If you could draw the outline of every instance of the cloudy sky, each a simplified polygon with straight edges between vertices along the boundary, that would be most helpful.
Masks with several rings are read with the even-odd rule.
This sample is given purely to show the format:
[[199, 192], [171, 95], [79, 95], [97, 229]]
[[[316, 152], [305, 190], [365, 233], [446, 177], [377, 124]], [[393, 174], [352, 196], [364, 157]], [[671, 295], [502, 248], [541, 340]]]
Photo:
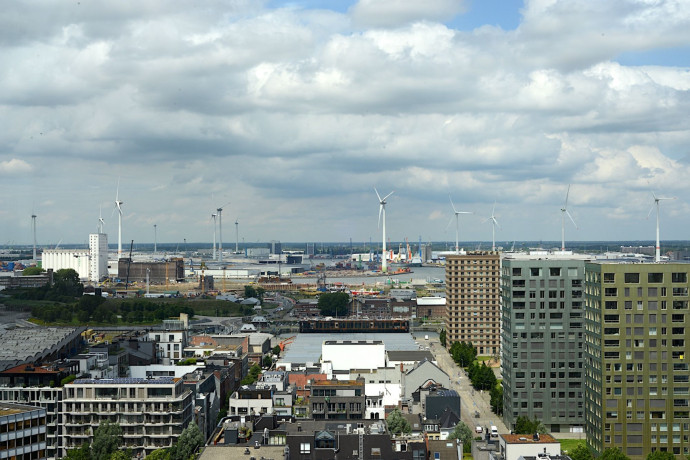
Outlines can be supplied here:
[[381, 241], [375, 186], [382, 195], [394, 191], [387, 204], [387, 233], [392, 240], [455, 240], [450, 194], [458, 210], [475, 212], [461, 218], [461, 239], [491, 241], [491, 225], [485, 222], [496, 201], [497, 240], [560, 240], [562, 206], [570, 183], [569, 209], [580, 229], [568, 223], [566, 240], [654, 239], [655, 229], [651, 190], [678, 200], [662, 202], [662, 239], [690, 239], [690, 2], [683, 0], [344, 0], [74, 1], [32, 0], [5, 4], [0, 19], [0, 229], [0, 245], [31, 243], [31, 213], [37, 214], [39, 244], [80, 243], [96, 230], [100, 207], [111, 243], [117, 241], [117, 220], [113, 210], [118, 180], [124, 215], [123, 241], [153, 242], [153, 225], [158, 224], [158, 242], [212, 241], [212, 210], [224, 204], [224, 241], [234, 241], [236, 218], [245, 241]]

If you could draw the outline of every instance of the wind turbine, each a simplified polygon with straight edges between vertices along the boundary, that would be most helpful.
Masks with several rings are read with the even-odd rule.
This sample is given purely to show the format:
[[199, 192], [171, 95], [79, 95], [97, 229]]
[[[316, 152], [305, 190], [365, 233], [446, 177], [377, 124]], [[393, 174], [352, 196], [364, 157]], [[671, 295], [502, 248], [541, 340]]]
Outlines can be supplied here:
[[660, 215], [660, 207], [659, 202], [662, 200], [673, 200], [677, 197], [657, 197], [652, 190], [652, 195], [654, 199], [654, 203], [648, 214], [647, 218], [649, 218], [654, 207], [656, 206], [656, 239], [655, 258], [655, 262], [660, 262], [660, 233], [659, 229]]
[[153, 225], [154, 229], [154, 255], [157, 254], [157, 224], [155, 224]]
[[495, 207], [496, 203], [494, 203], [491, 216], [484, 221], [485, 222], [490, 221], [492, 224], [492, 251], [496, 251], [495, 242], [495, 229], [496, 227], [501, 228], [497, 221], [496, 217], [495, 216]]
[[98, 226], [98, 230], [99, 234], [102, 234], [104, 229], [104, 220], [102, 217], [102, 208], [103, 207], [99, 206], [99, 213]]
[[575, 227], [577, 229], [579, 229], [573, 218], [569, 212], [567, 208], [569, 193], [570, 187], [569, 183], [564, 204], [561, 209], [562, 217], [562, 238], [561, 251], [565, 251], [565, 216], [567, 215]]
[[235, 254], [239, 254], [238, 248], [239, 238], [239, 232], [238, 228], [239, 222], [238, 224], [238, 219], [237, 217], [235, 222], [236, 230], [236, 243]]
[[380, 203], [379, 214], [379, 226], [381, 226], [381, 218], [383, 215], [382, 234], [382, 273], [385, 273], [387, 270], [387, 264], [386, 239], [386, 215], [385, 213], [386, 199], [392, 195], [394, 191], [391, 192], [382, 199], [376, 188], [374, 188]]
[[223, 255], [222, 250], [222, 215], [223, 207], [224, 207], [231, 203], [229, 202], [222, 206], [217, 208], [217, 216], [219, 228], [219, 233], [218, 250], [219, 252], [218, 259], [221, 264]]
[[211, 217], [213, 221], [214, 230], [213, 235], [213, 260], [215, 261], [217, 256], [216, 253], [216, 233], [217, 227], [216, 222], [217, 214], [212, 212]]
[[123, 202], [119, 200], [119, 184], [120, 180], [118, 178], [118, 182], [116, 191], [116, 195], [115, 206], [118, 212], [118, 254], [117, 259], [120, 260], [122, 253], [122, 218], [123, 214], [121, 206], [122, 206]]
[[36, 215], [32, 213], [31, 217], [32, 219], [33, 240], [33, 259], [35, 262], [37, 258], [36, 249], [36, 244], [37, 246], [36, 239]]
[[[452, 200], [449, 193], [449, 197], [452, 207], [456, 221], [456, 237], [455, 246], [456, 254], [459, 254], [459, 215], [462, 214], [473, 214], [473, 212], [465, 211], [457, 211]], [[452, 216], [451, 219], [452, 221]]]

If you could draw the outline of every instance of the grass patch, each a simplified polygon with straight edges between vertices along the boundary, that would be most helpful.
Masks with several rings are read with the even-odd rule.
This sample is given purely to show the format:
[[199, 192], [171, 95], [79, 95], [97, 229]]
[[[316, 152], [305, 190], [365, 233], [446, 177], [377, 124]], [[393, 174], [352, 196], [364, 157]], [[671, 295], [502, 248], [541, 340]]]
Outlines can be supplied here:
[[472, 460], [473, 458], [471, 453], [463, 453], [463, 460]]
[[586, 439], [561, 439], [557, 441], [561, 444], [561, 448], [564, 453], [572, 451], [576, 446], [581, 445], [586, 446]]

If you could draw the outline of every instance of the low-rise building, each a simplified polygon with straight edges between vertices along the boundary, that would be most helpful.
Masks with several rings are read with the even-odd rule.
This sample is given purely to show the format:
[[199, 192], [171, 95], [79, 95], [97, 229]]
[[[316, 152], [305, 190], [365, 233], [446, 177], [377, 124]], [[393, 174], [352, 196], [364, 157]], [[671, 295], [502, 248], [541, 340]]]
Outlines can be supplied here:
[[499, 451], [490, 456], [491, 460], [517, 460], [528, 457], [557, 456], [561, 456], [561, 444], [549, 434], [533, 434], [528, 435], [520, 434], [501, 434], [499, 437]]
[[46, 412], [44, 408], [25, 405], [3, 403], [0, 407], [0, 459], [47, 459], [46, 426]]
[[323, 419], [364, 419], [366, 407], [365, 390], [365, 384], [364, 379], [342, 381], [338, 380], [319, 381], [312, 384], [309, 399], [312, 417], [316, 420]]

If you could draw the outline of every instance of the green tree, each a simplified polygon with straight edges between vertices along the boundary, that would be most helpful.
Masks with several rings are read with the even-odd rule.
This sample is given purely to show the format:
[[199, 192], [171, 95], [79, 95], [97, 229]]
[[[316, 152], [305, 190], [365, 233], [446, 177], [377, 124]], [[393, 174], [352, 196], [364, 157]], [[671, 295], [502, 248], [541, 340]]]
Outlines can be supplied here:
[[474, 361], [468, 370], [468, 375], [471, 381], [473, 387], [477, 390], [490, 390], [496, 386], [497, 380], [492, 369], [484, 362], [480, 365], [475, 362]]
[[123, 450], [117, 450], [111, 454], [110, 459], [111, 460], [131, 460], [132, 458], [132, 454], [131, 449], [125, 449]]
[[395, 435], [400, 434], [407, 434], [411, 432], [411, 428], [409, 423], [402, 415], [401, 411], [396, 407], [388, 416], [386, 420], [389, 428], [389, 432]]
[[579, 444], [566, 454], [571, 457], [572, 460], [593, 460], [594, 456], [588, 447], [584, 444]]
[[157, 449], [152, 452], [146, 456], [147, 459], [152, 460], [171, 460], [171, 456], [170, 451], [172, 449], [162, 448], [161, 449]]
[[257, 287], [256, 290], [256, 296], [263, 304], [264, 293], [265, 295], [265, 289], [262, 287]]
[[276, 345], [276, 346], [272, 348], [272, 353], [277, 356], [280, 355], [281, 350], [279, 345]]
[[66, 456], [62, 459], [71, 460], [91, 460], [91, 456], [90, 445], [86, 442], [79, 447], [80, 448], [70, 449], [66, 451]]
[[260, 375], [261, 371], [261, 367], [257, 364], [255, 363], [250, 369], [248, 375], [243, 378], [240, 383], [243, 385], [250, 385], [258, 380], [258, 376]]
[[28, 267], [23, 270], [22, 273], [23, 276], [31, 276], [40, 275], [44, 273], [44, 271], [42, 268], [35, 266], [31, 266], [33, 267]]
[[348, 304], [350, 299], [348, 294], [344, 292], [335, 292], [333, 293], [323, 293], [319, 296], [318, 305], [322, 316], [347, 316]]
[[272, 357], [268, 354], [264, 356], [263, 359], [262, 363], [263, 367], [270, 368], [273, 363]]
[[477, 351], [475, 347], [471, 343], [459, 342], [455, 342], [451, 345], [450, 352], [451, 356], [456, 363], [462, 367], [466, 367], [471, 365], [475, 360], [477, 355]]
[[83, 284], [80, 282], [78, 273], [73, 269], [60, 269], [55, 272], [53, 276], [53, 288], [58, 295], [77, 297], [83, 295]]
[[655, 452], [651, 452], [647, 455], [646, 460], [675, 460], [676, 458], [674, 454], [670, 452], [666, 451], [653, 451]]
[[446, 345], [446, 333], [445, 329], [442, 329], [439, 334], [439, 339], [442, 346], [445, 347]]
[[201, 446], [204, 440], [197, 424], [193, 422], [188, 425], [188, 427], [184, 429], [179, 438], [171, 453], [171, 460], [187, 460], [191, 458], [198, 447]]
[[455, 427], [453, 431], [449, 435], [448, 439], [458, 439], [464, 443], [473, 439], [473, 434], [471, 429], [464, 422], [460, 421]]
[[[516, 421], [515, 426], [515, 434], [530, 434], [539, 433], [543, 434], [547, 432], [543, 424], [537, 419], [532, 420], [528, 417], [524, 416], [519, 416]], [[614, 460], [613, 458], [608, 460]]]
[[253, 298], [258, 298], [257, 290], [252, 286], [250, 285], [245, 285], [244, 288], [244, 297], [246, 298], [255, 297]]
[[106, 421], [101, 423], [95, 432], [91, 448], [91, 454], [92, 460], [109, 460], [111, 455], [118, 449], [121, 442], [122, 434], [122, 430], [119, 424]]
[[604, 460], [630, 460], [630, 458], [623, 453], [620, 448], [615, 447], [606, 448], [599, 459]]
[[493, 387], [491, 388], [490, 395], [490, 402], [492, 411], [498, 415], [503, 415], [503, 390], [502, 383], [498, 383]]

